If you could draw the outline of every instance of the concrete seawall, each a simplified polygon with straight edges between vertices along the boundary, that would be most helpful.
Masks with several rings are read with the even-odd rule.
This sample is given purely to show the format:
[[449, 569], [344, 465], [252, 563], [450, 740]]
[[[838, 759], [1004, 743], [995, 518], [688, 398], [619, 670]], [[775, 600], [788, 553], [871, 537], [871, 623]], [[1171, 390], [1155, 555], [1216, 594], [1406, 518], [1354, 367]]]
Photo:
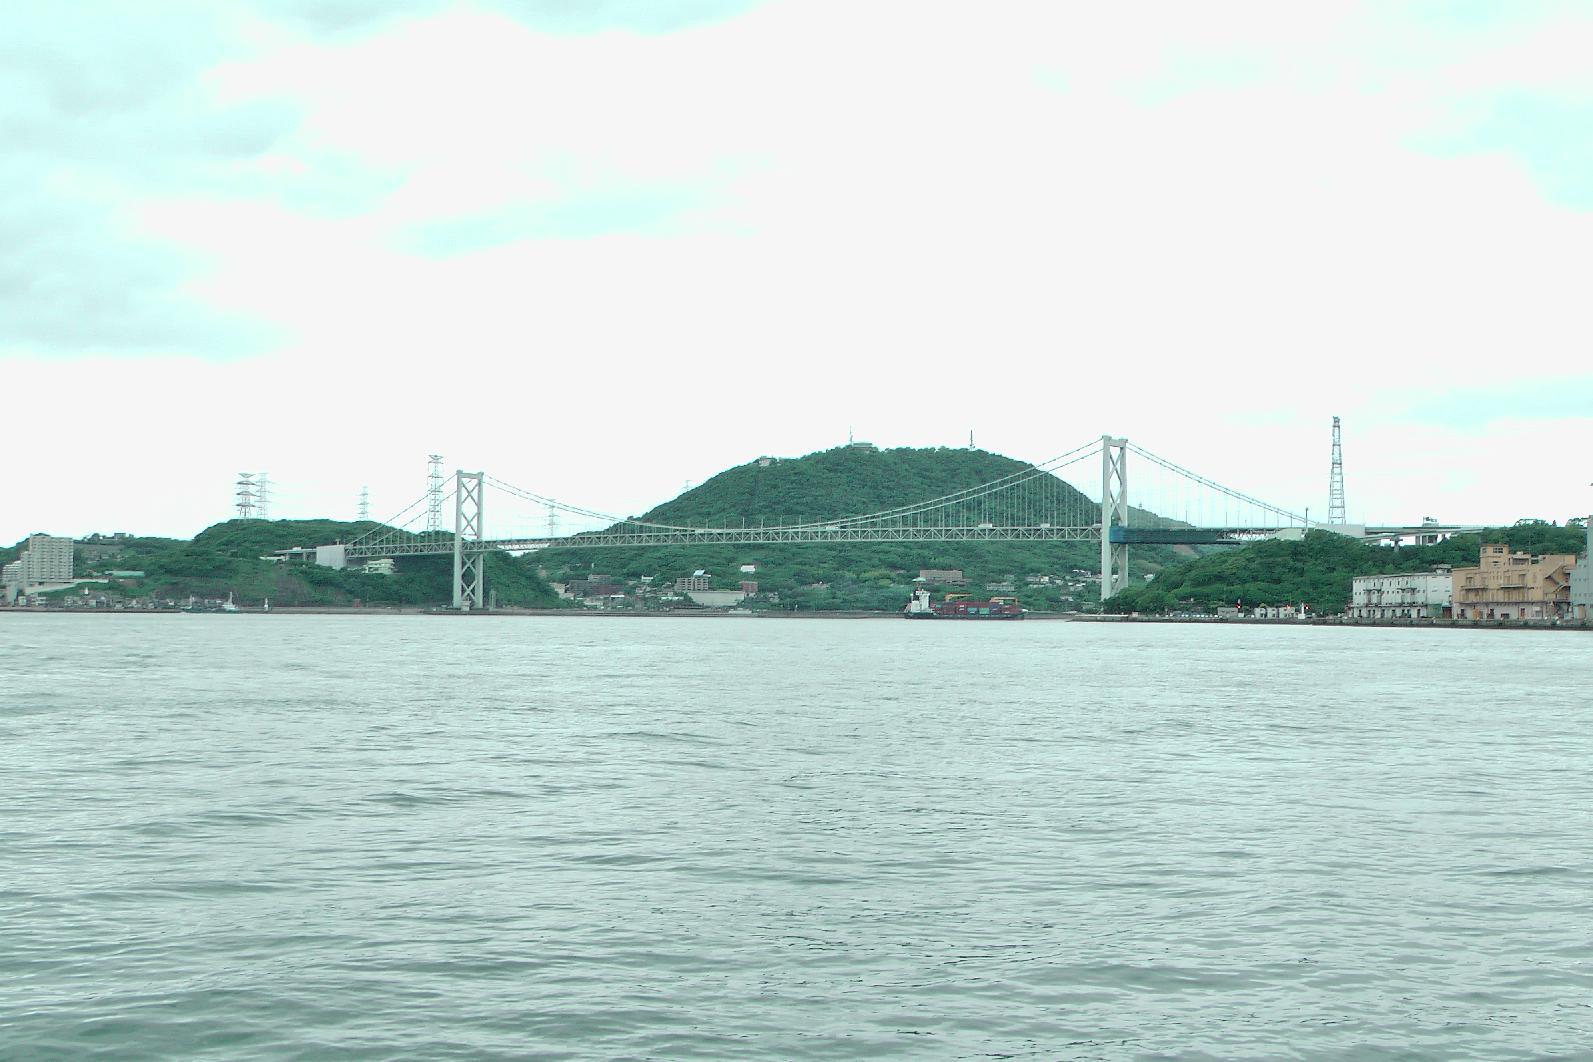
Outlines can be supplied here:
[[1174, 617], [1127, 615], [1075, 616], [1079, 622], [1099, 622], [1223, 625], [1262, 625], [1269, 626], [1432, 629], [1593, 630], [1593, 621], [1563, 620], [1531, 620], [1407, 619], [1352, 619], [1340, 617], [1323, 617], [1307, 619], [1269, 619], [1249, 617], [1222, 618], [1212, 617]]

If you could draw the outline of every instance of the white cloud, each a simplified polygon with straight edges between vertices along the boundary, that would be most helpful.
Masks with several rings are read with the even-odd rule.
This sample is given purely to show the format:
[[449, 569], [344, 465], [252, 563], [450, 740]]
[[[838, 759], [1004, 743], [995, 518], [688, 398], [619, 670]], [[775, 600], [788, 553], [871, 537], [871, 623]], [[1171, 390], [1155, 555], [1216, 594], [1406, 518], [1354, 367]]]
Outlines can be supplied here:
[[[1308, 10], [1267, 3], [1143, 8], [1001, 3], [972, 16], [952, 5], [783, 3], [667, 34], [551, 34], [488, 7], [385, 22], [364, 36], [319, 38], [287, 24], [251, 23], [252, 57], [210, 71], [206, 89], [228, 106], [289, 98], [301, 108], [298, 128], [236, 165], [234, 182], [144, 198], [129, 210], [144, 237], [200, 253], [215, 266], [190, 289], [209, 306], [279, 327], [286, 339], [272, 355], [229, 367], [148, 359], [115, 381], [130, 397], [174, 396], [227, 422], [198, 466], [167, 427], [106, 426], [124, 445], [68, 457], [66, 484], [164, 447], [223, 500], [160, 505], [86, 498], [66, 486], [0, 523], [0, 540], [43, 525], [79, 531], [113, 522], [185, 532], [223, 515], [230, 474], [247, 466], [302, 485], [306, 516], [371, 483], [377, 496], [419, 495], [428, 450], [578, 503], [631, 513], [758, 452], [800, 452], [839, 442], [848, 426], [882, 444], [958, 444], [973, 426], [982, 445], [1038, 460], [1109, 430], [1237, 487], [1293, 507], [1324, 506], [1328, 417], [1346, 416], [1351, 508], [1379, 518], [1509, 519], [1587, 509], [1586, 475], [1553, 458], [1520, 468], [1518, 433], [1566, 444], [1590, 425], [1564, 410], [1519, 422], [1413, 423], [1398, 399], [1535, 381], [1548, 389], [1583, 362], [1579, 329], [1590, 216], [1546, 198], [1528, 159], [1500, 152], [1434, 154], [1422, 146], [1501, 92], [1593, 93], [1564, 39], [1586, 40], [1588, 23], [1526, 23], [1488, 31], [1422, 23], [1379, 7]], [[25, 361], [15, 367], [41, 387], [83, 368]], [[43, 427], [50, 411], [24, 412], [23, 429]]]

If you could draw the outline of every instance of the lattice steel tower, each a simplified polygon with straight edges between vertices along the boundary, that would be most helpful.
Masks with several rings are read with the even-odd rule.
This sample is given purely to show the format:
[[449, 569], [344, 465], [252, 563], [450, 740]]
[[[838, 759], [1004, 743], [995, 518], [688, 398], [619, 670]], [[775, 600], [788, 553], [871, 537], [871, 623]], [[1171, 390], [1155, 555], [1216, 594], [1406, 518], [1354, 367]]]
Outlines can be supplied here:
[[255, 508], [257, 517], [263, 520], [270, 520], [271, 482], [267, 472], [259, 472], [255, 481], [256, 493], [256, 501]]
[[369, 504], [369, 496], [368, 487], [362, 487], [359, 498], [358, 519], [362, 521], [368, 520], [370, 511]]
[[1332, 455], [1329, 492], [1329, 524], [1342, 525], [1346, 523], [1346, 509], [1342, 462], [1341, 439], [1341, 425], [1339, 416], [1334, 416], [1332, 422]]
[[242, 519], [250, 519], [255, 516], [256, 488], [254, 481], [254, 473], [240, 471], [236, 485], [235, 501], [237, 516]]
[[429, 454], [428, 488], [427, 493], [428, 504], [426, 529], [428, 533], [442, 531], [443, 484], [444, 480], [442, 469], [443, 455]]

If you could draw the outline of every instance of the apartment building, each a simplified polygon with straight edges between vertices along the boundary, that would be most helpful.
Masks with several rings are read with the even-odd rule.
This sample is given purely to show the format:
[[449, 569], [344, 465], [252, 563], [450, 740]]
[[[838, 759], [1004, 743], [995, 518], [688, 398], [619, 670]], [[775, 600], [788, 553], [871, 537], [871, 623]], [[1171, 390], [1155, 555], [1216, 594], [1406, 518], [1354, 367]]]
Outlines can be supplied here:
[[1532, 555], [1515, 553], [1505, 544], [1487, 543], [1482, 545], [1478, 567], [1453, 569], [1453, 610], [1456, 618], [1479, 619], [1547, 619], [1570, 616], [1571, 612], [1571, 573], [1576, 564], [1576, 556], [1568, 554]]
[[70, 582], [73, 578], [73, 539], [36, 533], [28, 538], [17, 560], [4, 566], [0, 574], [0, 581], [7, 587], [23, 588], [45, 584]]

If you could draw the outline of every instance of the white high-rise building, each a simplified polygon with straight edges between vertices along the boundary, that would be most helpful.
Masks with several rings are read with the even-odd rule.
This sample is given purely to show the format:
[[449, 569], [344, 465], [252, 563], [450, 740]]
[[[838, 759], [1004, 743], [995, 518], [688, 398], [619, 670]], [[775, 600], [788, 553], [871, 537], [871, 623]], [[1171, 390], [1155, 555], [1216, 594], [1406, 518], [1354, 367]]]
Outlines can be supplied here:
[[71, 538], [37, 534], [28, 538], [18, 560], [4, 567], [1, 578], [7, 587], [26, 588], [43, 584], [69, 582], [73, 577], [73, 542]]

